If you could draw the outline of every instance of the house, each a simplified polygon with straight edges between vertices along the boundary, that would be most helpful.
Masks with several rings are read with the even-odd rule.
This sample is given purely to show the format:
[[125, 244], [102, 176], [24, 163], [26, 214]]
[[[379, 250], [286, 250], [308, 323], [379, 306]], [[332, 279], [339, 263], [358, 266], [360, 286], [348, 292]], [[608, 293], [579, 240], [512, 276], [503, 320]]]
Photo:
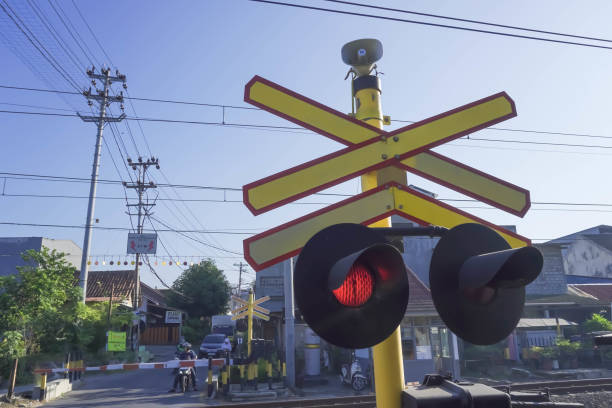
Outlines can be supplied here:
[[602, 308], [609, 309], [610, 303], [609, 298], [588, 284], [612, 284], [612, 226], [600, 225], [543, 243], [534, 245], [542, 252], [544, 259], [543, 269], [539, 277], [527, 287], [526, 312], [526, 317], [563, 317], [571, 321], [581, 322], [595, 312], [599, 312]]
[[[141, 304], [138, 311], [141, 316], [141, 330], [140, 344], [145, 345], [170, 344], [178, 344], [180, 336], [180, 323], [165, 323], [166, 311], [177, 311], [167, 305], [165, 296], [159, 291], [140, 281]], [[88, 278], [86, 302], [108, 301], [112, 294], [113, 302], [119, 302], [131, 308], [133, 304], [136, 275], [135, 270], [116, 270], [112, 271], [89, 271]]]
[[526, 287], [526, 296], [524, 314], [518, 325], [513, 339], [518, 350], [536, 345], [552, 345], [558, 333], [587, 319], [593, 314], [609, 308], [612, 298], [612, 226], [600, 225], [546, 242], [534, 245], [542, 252], [544, 260], [543, 268], [538, 278]]
[[27, 265], [22, 258], [22, 253], [28, 250], [40, 251], [44, 247], [61, 252], [66, 254], [66, 259], [68, 263], [78, 269], [80, 269], [82, 250], [77, 244], [70, 240], [60, 240], [41, 237], [4, 237], [0, 239], [0, 276], [5, 276], [17, 273], [16, 267]]

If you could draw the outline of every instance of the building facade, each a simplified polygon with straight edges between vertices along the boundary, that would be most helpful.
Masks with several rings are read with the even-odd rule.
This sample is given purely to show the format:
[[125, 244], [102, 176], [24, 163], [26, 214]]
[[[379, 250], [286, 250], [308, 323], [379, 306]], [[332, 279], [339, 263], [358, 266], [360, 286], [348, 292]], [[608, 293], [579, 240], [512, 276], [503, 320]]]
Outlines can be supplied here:
[[17, 267], [27, 265], [21, 256], [25, 251], [30, 250], [40, 251], [43, 247], [60, 252], [65, 253], [67, 262], [76, 268], [80, 269], [82, 250], [77, 244], [70, 240], [60, 240], [41, 237], [6, 237], [0, 239], [0, 276], [5, 276], [17, 273]]

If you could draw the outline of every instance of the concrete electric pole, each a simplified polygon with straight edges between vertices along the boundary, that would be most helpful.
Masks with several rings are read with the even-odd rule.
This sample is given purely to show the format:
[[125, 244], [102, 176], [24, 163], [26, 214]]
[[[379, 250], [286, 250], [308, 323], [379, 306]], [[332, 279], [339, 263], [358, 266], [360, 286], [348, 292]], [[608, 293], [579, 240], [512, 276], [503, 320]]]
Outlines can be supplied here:
[[102, 136], [105, 123], [110, 122], [119, 122], [125, 118], [124, 112], [118, 117], [110, 117], [106, 116], [106, 109], [113, 102], [123, 102], [123, 96], [121, 92], [118, 96], [109, 96], [110, 86], [113, 82], [122, 82], [125, 87], [126, 76], [121, 74], [117, 71], [115, 76], [111, 76], [109, 68], [101, 68], [101, 74], [96, 74], [93, 66], [92, 69], [87, 71], [87, 75], [92, 79], [92, 83], [95, 87], [96, 79], [102, 81], [104, 85], [103, 91], [96, 88], [96, 94], [92, 94], [91, 87], [82, 93], [88, 100], [89, 106], [93, 105], [92, 100], [97, 101], [99, 105], [99, 114], [96, 116], [78, 116], [85, 122], [97, 122], [97, 133], [91, 179], [87, 217], [86, 221], [81, 265], [79, 282], [83, 292], [83, 302], [85, 302], [87, 290], [88, 262], [91, 236], [92, 222], [94, 214], [95, 200], [99, 170], [101, 152]]
[[233, 266], [235, 266], [239, 267], [239, 279], [237, 291], [237, 296], [239, 296], [240, 298], [241, 292], [241, 288], [242, 274], [244, 270], [243, 268], [247, 266], [246, 264], [241, 261], [241, 262], [237, 264], [233, 264]]
[[[126, 162], [136, 173], [136, 182], [130, 183], [124, 182], [123, 185], [127, 188], [133, 189], [137, 192], [138, 198], [138, 203], [134, 204], [127, 204], [129, 216], [137, 215], [137, 225], [136, 230], [137, 234], [142, 234], [145, 217], [151, 215], [150, 210], [155, 204], [144, 200], [144, 195], [147, 190], [153, 188], [157, 188], [156, 184], [146, 180], [146, 174], [149, 167], [154, 166], [159, 170], [159, 159], [152, 157], [144, 161], [140, 156], [137, 161], [132, 161], [129, 157]], [[140, 252], [136, 251], [135, 274], [135, 285], [133, 303], [133, 309], [136, 313], [140, 306], [140, 290], [139, 267], [141, 263], [140, 258]], [[140, 330], [140, 324], [138, 324], [137, 336], [135, 344], [139, 344]], [[137, 213], [132, 213], [129, 209], [132, 207], [137, 207]]]

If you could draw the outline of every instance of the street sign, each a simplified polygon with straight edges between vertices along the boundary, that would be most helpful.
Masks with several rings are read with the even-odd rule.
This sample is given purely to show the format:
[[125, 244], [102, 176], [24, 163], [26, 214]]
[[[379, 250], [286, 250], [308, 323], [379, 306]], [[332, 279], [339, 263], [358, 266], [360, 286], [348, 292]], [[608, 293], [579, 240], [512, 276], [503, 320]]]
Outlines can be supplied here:
[[[391, 139], [409, 126], [393, 132], [386, 132], [357, 120], [261, 77], [255, 76], [245, 87], [245, 101], [327, 137], [349, 146], [362, 143], [377, 138]], [[524, 216], [530, 205], [529, 191], [431, 151], [427, 150], [400, 160], [390, 160], [390, 164], [438, 183], [466, 195], [518, 216]], [[256, 188], [274, 175], [264, 179], [247, 185], [244, 189], [244, 201], [248, 208], [256, 215], [277, 207], [291, 200], [275, 199], [274, 194], [267, 198], [267, 202], [258, 203]], [[513, 103], [510, 99], [512, 116], [516, 115]], [[444, 114], [431, 119], [439, 120]], [[478, 128], [482, 128], [493, 124], [488, 123]], [[285, 174], [296, 168], [280, 173]], [[497, 120], [502, 121], [508, 117]]]
[[108, 331], [107, 334], [107, 351], [126, 351], [126, 333], [122, 332]]
[[129, 233], [128, 235], [127, 250], [127, 254], [156, 254], [157, 238], [157, 233]]
[[488, 226], [500, 234], [513, 248], [530, 245], [530, 240], [515, 233], [486, 221], [405, 186], [395, 183], [390, 183], [367, 191], [251, 237], [243, 241], [245, 259], [257, 271], [275, 264], [298, 254], [307, 241], [317, 232], [330, 225], [342, 223], [354, 223], [368, 225], [395, 214], [409, 219], [421, 225], [428, 225], [432, 224], [450, 228], [463, 223], [474, 222]]
[[182, 319], [182, 313], [179, 311], [172, 311], [168, 310], [165, 314], [165, 323], [180, 324]]

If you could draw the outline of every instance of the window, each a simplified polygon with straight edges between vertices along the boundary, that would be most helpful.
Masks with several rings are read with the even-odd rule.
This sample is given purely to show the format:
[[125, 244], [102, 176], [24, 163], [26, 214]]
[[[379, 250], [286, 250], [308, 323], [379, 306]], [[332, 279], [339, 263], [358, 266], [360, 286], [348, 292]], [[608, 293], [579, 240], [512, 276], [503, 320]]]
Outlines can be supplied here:
[[429, 336], [429, 332], [428, 327], [414, 327], [414, 334], [416, 346], [416, 360], [427, 359], [432, 359], [432, 353]]
[[409, 322], [407, 326], [401, 326], [401, 334], [402, 346], [403, 358], [407, 360], [414, 360], [415, 358], [414, 339], [412, 327]]

